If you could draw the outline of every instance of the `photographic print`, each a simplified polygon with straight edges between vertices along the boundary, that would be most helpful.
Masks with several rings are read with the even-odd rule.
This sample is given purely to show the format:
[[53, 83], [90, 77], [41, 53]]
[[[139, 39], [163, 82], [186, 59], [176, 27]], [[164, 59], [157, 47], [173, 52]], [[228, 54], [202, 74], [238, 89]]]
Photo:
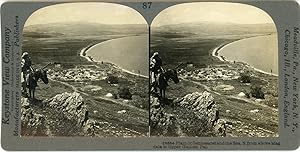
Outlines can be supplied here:
[[261, 9], [246, 4], [219, 2], [197, 2], [174, 5], [160, 12], [154, 19], [151, 25], [150, 42], [150, 79], [151, 83], [150, 110], [150, 136], [179, 137], [278, 137], [278, 44], [276, 27], [271, 17]]
[[23, 150], [27, 151], [52, 150], [78, 150], [82, 151], [103, 150], [218, 150], [292, 150], [299, 148], [299, 108], [299, 21], [299, 4], [294, 0], [287, 1], [251, 0], [210, 1], [162, 0], [145, 1], [129, 0], [107, 0], [90, 2], [62, 0], [29, 1], [28, 2], [14, 1], [1, 2], [2, 56], [2, 106], [1, 145], [4, 150]]
[[137, 11], [124, 5], [108, 3], [65, 3], [44, 7], [34, 12], [26, 21], [23, 32], [22, 61], [21, 60], [22, 69], [21, 132], [21, 136], [75, 136], [108, 137], [136, 137], [148, 135], [149, 112], [149, 75], [149, 55], [148, 25], [144, 19]]

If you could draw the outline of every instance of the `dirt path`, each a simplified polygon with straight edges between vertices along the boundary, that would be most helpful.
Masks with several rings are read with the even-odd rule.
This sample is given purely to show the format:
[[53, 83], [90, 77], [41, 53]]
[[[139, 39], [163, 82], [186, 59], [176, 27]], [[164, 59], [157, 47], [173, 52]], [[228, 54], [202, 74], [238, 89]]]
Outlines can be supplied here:
[[[137, 135], [146, 136], [148, 129], [148, 118], [149, 114], [148, 111], [122, 102], [114, 99], [102, 96], [92, 96], [80, 90], [74, 86], [66, 82], [51, 79], [51, 81], [64, 85], [68, 87], [74, 91], [79, 93], [86, 99], [86, 103], [88, 106], [91, 113], [89, 118], [97, 121], [106, 122], [110, 125], [102, 130], [108, 130], [107, 128], [111, 128], [109, 130], [119, 132], [123, 132], [125, 133], [129, 131], [131, 135], [133, 133]], [[125, 111], [125, 113], [118, 113], [121, 111]], [[110, 134], [107, 132], [103, 132], [103, 134]]]
[[190, 80], [183, 78], [181, 78], [182, 80], [190, 82], [202, 87], [206, 90], [206, 91], [211, 92], [215, 94], [224, 96], [226, 98], [231, 98], [239, 100], [241, 100], [250, 104], [252, 104], [262, 107], [269, 109], [275, 112], [279, 111], [277, 110], [279, 109], [273, 108], [271, 107], [264, 104], [263, 104], [256, 102], [253, 101], [249, 99], [239, 97], [232, 95], [223, 95], [215, 91], [211, 90], [209, 86], [205, 85], [195, 81]]
[[187, 79], [181, 77], [179, 78], [185, 81], [190, 82], [199, 86], [203, 87], [206, 91], [211, 92], [218, 95], [222, 95], [221, 94], [217, 92], [210, 89], [210, 87], [208, 87], [208, 86], [198, 82]]
[[245, 136], [266, 137], [272, 137], [278, 135], [278, 109], [271, 107], [261, 103], [256, 102], [250, 99], [240, 97], [232, 95], [224, 95], [211, 89], [210, 87], [204, 84], [190, 80], [181, 78], [183, 81], [192, 83], [199, 86], [203, 87], [207, 91], [217, 95], [216, 97], [218, 101], [216, 101], [219, 105], [222, 115], [222, 117], [232, 122], [231, 130], [230, 128], [227, 135], [235, 137]]
[[123, 103], [118, 101], [111, 98], [103, 97], [104, 96], [99, 96], [93, 97], [86, 93], [77, 89], [76, 87], [68, 83], [52, 79], [49, 80], [51, 80], [62, 84], [72, 88], [74, 92], [77, 92], [83, 94], [83, 95], [91, 97], [95, 99], [99, 99], [112, 102], [116, 104], [123, 105], [121, 106], [127, 107], [133, 110], [135, 110], [146, 114], [149, 113], [145, 110], [138, 108], [134, 106]]

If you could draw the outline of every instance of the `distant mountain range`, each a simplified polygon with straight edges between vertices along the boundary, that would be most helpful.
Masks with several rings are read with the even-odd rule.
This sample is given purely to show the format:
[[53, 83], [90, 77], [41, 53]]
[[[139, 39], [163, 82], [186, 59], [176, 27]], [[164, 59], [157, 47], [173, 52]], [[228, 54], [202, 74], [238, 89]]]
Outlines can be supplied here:
[[108, 35], [133, 34], [147, 34], [148, 32], [148, 28], [146, 24], [125, 24], [119, 25], [113, 24], [111, 25], [107, 24], [91, 23], [73, 22], [63, 23], [59, 23], [41, 24], [31, 25], [24, 27], [24, 36], [37, 37], [35, 36], [42, 37], [63, 36], [85, 36], [104, 35]]
[[[66, 36], [90, 36], [113, 35], [133, 35], [148, 34], [148, 25], [144, 24], [123, 24], [121, 25], [111, 24], [88, 23], [76, 22], [60, 23], [42, 24], [31, 25], [24, 27], [23, 33], [25, 37], [45, 38], [49, 37]], [[157, 33], [172, 33], [188, 35], [212, 36], [217, 35], [232, 35], [255, 34], [271, 34], [276, 33], [276, 28], [274, 24], [244, 24], [224, 23], [220, 23], [202, 22], [200, 23], [185, 23], [160, 26], [161, 27], [151, 27], [152, 34], [154, 35]]]
[[276, 33], [276, 28], [274, 24], [244, 24], [224, 23], [206, 22], [202, 22], [200, 23], [185, 23], [179, 24], [165, 25], [158, 27], [152, 27], [152, 30], [154, 33], [159, 32], [175, 33], [180, 34], [194, 34], [206, 36], [207, 35], [229, 35], [250, 34], [269, 34]]

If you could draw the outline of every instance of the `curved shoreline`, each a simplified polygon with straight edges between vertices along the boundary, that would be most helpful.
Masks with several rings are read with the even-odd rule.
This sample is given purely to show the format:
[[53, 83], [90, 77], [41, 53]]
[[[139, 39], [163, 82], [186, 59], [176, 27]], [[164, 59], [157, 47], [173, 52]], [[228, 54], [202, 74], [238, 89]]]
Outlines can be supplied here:
[[[97, 45], [98, 45], [109, 42], [110, 41], [120, 39], [125, 38], [127, 37], [119, 37], [121, 38], [116, 38], [108, 40], [98, 43], [89, 45], [81, 50], [80, 52], [80, 56], [86, 59], [90, 62], [97, 62], [97, 63], [100, 61], [96, 61], [92, 58], [90, 56], [86, 56], [86, 54], [88, 51], [88, 50]], [[115, 66], [116, 67], [122, 70], [123, 72], [133, 75], [145, 78], [150, 78], [147, 76], [143, 75], [129, 71], [129, 70], [124, 69], [117, 65], [113, 63]]]
[[[214, 49], [212, 52], [212, 56], [217, 58], [221, 61], [224, 62], [229, 61], [231, 60], [226, 60], [224, 56], [220, 56], [219, 53], [221, 50], [227, 46], [239, 41], [248, 39], [257, 37], [266, 36], [273, 35], [271, 34], [267, 35], [263, 35], [250, 37], [241, 39], [227, 43], [221, 45], [215, 48]], [[248, 65], [256, 71], [260, 72], [261, 73], [268, 74], [266, 75], [278, 76], [278, 74], [271, 73], [267, 72], [264, 71], [254, 67], [251, 65], [247, 63], [246, 64]], [[240, 61], [241, 62], [245, 63], [246, 62]]]
[[86, 56], [87, 50], [88, 50], [92, 47], [100, 43], [95, 43], [97, 44], [92, 44], [84, 48], [80, 51], [80, 57], [82, 57], [86, 59], [90, 62], [94, 62], [90, 57]]

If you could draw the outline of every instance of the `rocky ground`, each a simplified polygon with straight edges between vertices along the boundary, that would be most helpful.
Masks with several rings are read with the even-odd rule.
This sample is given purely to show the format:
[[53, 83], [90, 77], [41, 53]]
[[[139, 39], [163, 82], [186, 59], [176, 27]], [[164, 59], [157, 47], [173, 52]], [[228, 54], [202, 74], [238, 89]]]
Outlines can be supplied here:
[[[257, 71], [250, 66], [244, 63], [238, 62], [234, 63], [232, 62], [226, 61], [222, 64], [212, 65], [207, 68], [197, 68], [181, 69], [178, 76], [186, 80], [192, 81], [207, 87], [207, 89], [218, 93], [216, 94], [220, 94], [236, 96], [244, 98], [247, 98], [246, 95], [251, 93], [251, 86], [257, 86], [261, 87], [265, 95], [264, 99], [258, 99], [250, 96], [248, 99], [264, 104], [273, 108], [278, 108], [278, 76], [271, 75]], [[241, 76], [242, 73], [247, 73], [250, 82], [246, 83], [242, 83]]]
[[[30, 99], [26, 97], [22, 97], [22, 136], [86, 136], [109, 137], [127, 137], [146, 136], [148, 132], [148, 110], [144, 110], [149, 106], [147, 98], [148, 98], [147, 92], [143, 87], [147, 88], [148, 84], [148, 79], [132, 75], [122, 71], [121, 69], [114, 65], [109, 63], [95, 63], [95, 65], [80, 66], [69, 69], [62, 68], [57, 66], [52, 68], [50, 67], [48, 71], [49, 84], [47, 85], [40, 82], [36, 92], [36, 100]], [[120, 88], [128, 87], [131, 94], [131, 98], [126, 99], [122, 96], [119, 96], [120, 92]], [[112, 75], [119, 81], [112, 84], [107, 80]]]
[[100, 121], [93, 119], [90, 115], [91, 111], [88, 110], [87, 105], [84, 101], [83, 97], [78, 93], [75, 92], [71, 93], [65, 93], [59, 94], [50, 99], [44, 101], [40, 101], [32, 102], [27, 98], [22, 98], [21, 103], [22, 101], [21, 115], [22, 113], [22, 134], [32, 136], [119, 136], [123, 137], [130, 136], [141, 136], [141, 134], [133, 130], [123, 127], [118, 126], [114, 124], [104, 121]]
[[204, 81], [223, 80], [227, 80], [238, 79], [239, 77], [239, 72], [235, 70], [237, 69], [231, 67], [228, 65], [223, 65], [219, 66], [211, 66], [206, 68], [196, 69], [192, 70], [180, 69], [178, 73], [179, 73], [181, 77], [196, 80], [200, 81]]
[[204, 91], [203, 93], [195, 92], [187, 95], [179, 99], [173, 101], [170, 103], [159, 102], [158, 98], [152, 97], [150, 101], [151, 103], [150, 120], [151, 118], [151, 136], [191, 136], [195, 137], [212, 136], [226, 136], [226, 121], [219, 118], [219, 111], [212, 96], [209, 92]]
[[[151, 109], [150, 113], [151, 117], [151, 135], [156, 136], [217, 136], [240, 137], [278, 137], [278, 111], [277, 106], [278, 99], [277, 86], [278, 77], [272, 76], [256, 71], [249, 66], [242, 63], [225, 63], [220, 65], [212, 65], [206, 68], [189, 67], [185, 67], [179, 70], [180, 83], [176, 84], [171, 82], [167, 90], [167, 99], [164, 103], [160, 101], [152, 94], [150, 103]], [[250, 95], [249, 98], [246, 94], [250, 92], [252, 84], [260, 86], [265, 94], [265, 99], [258, 99]], [[240, 73], [247, 70], [251, 79], [251, 83], [242, 83], [240, 79]]]

